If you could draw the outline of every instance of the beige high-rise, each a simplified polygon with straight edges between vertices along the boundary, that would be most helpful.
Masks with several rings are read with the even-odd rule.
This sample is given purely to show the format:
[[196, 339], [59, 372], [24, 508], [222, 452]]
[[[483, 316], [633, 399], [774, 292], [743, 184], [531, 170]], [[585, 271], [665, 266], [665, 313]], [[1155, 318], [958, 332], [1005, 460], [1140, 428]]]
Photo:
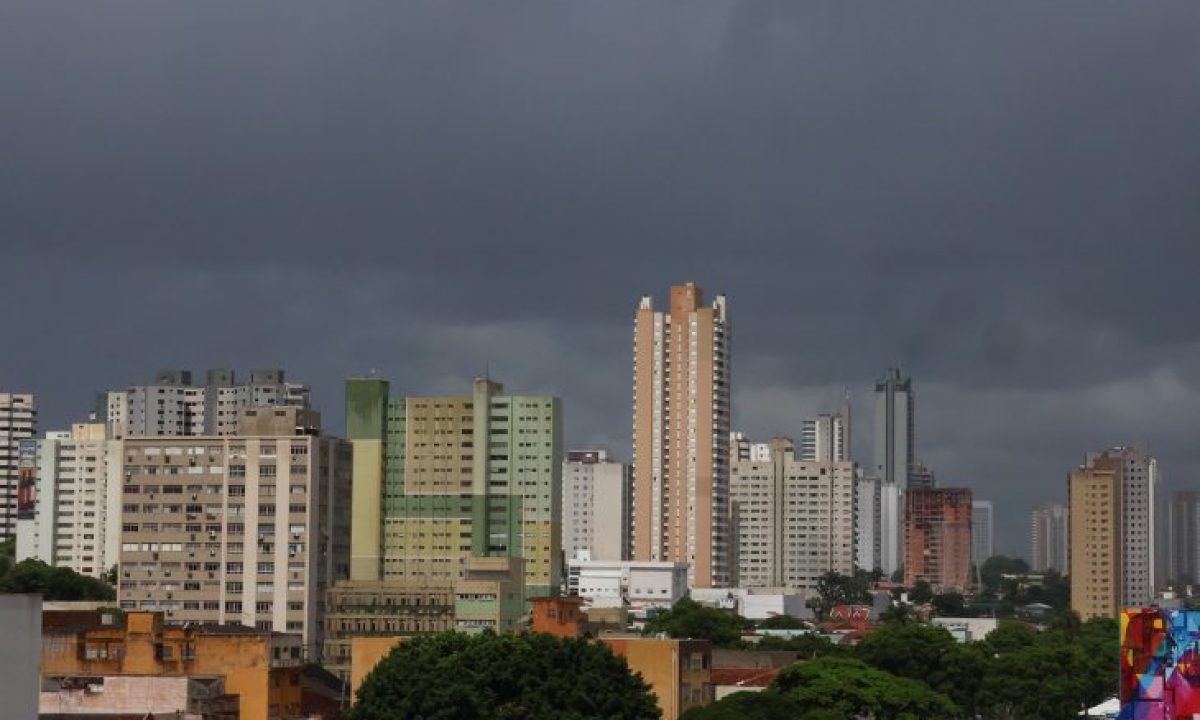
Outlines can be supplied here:
[[1120, 465], [1111, 458], [1101, 458], [1069, 474], [1069, 570], [1072, 608], [1085, 620], [1095, 617], [1116, 617], [1120, 604], [1121, 552], [1120, 520], [1121, 514]]
[[1069, 475], [1070, 508], [1069, 569], [1072, 588], [1072, 606], [1084, 619], [1097, 616], [1115, 617], [1122, 607], [1145, 606], [1153, 602], [1156, 584], [1155, 557], [1156, 498], [1159, 477], [1157, 461], [1142, 448], [1125, 446], [1087, 455], [1086, 464]]
[[633, 551], [634, 560], [688, 562], [690, 583], [695, 587], [726, 587], [730, 582], [729, 479], [730, 371], [730, 326], [725, 296], [719, 294], [709, 308], [703, 305], [703, 291], [692, 283], [671, 287], [669, 312], [655, 312], [650, 296], [642, 297], [636, 314], [634, 334], [634, 426], [633, 449], [634, 485]]

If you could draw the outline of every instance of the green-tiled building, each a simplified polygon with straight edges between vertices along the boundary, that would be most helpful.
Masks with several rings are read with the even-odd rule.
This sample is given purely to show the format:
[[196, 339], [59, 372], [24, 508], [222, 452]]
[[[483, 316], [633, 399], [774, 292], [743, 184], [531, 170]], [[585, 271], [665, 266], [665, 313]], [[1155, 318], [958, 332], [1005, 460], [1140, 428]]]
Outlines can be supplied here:
[[476, 379], [472, 395], [435, 397], [390, 397], [388, 382], [373, 378], [347, 380], [347, 435], [354, 445], [352, 580], [401, 580], [443, 584], [463, 579], [468, 557], [512, 557], [524, 561], [525, 599], [555, 593], [559, 586], [561, 557], [559, 520], [561, 503], [562, 425], [561, 400], [552, 396], [506, 396], [500, 383]]

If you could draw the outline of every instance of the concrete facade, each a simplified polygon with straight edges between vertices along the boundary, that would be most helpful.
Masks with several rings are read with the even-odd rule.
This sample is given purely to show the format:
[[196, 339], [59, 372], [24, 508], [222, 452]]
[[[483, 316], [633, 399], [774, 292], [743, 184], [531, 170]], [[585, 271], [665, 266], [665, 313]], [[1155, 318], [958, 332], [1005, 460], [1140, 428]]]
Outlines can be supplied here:
[[118, 596], [122, 609], [162, 610], [172, 622], [238, 623], [264, 629], [299, 633], [305, 639], [307, 657], [317, 658], [326, 589], [349, 574], [350, 494], [350, 447], [343, 439], [319, 436], [319, 419], [313, 411], [291, 406], [242, 410], [244, 435], [222, 436], [126, 438], [124, 444], [121, 545]]
[[225, 694], [224, 680], [218, 677], [90, 676], [49, 681], [39, 696], [39, 714], [44, 717], [110, 718], [115, 717], [159, 718], [168, 717], [174, 720], [205, 720], [216, 717], [238, 717], [238, 697]]
[[1069, 521], [1069, 510], [1065, 505], [1054, 503], [1046, 503], [1035, 508], [1031, 514], [1031, 567], [1034, 572], [1044, 572], [1051, 569], [1065, 573], [1069, 567], [1068, 553]]
[[3, 700], [3, 716], [23, 720], [32, 720], [38, 717], [38, 693], [40, 685], [40, 664], [42, 636], [42, 596], [27, 594], [0, 594], [0, 627], [4, 628], [0, 650], [0, 696]]
[[708, 640], [686, 640], [620, 636], [601, 638], [614, 654], [625, 659], [631, 671], [640, 674], [655, 695], [664, 720], [674, 720], [687, 710], [709, 704], [715, 700], [715, 691], [712, 682], [712, 646]]
[[974, 565], [979, 566], [994, 554], [994, 507], [991, 500], [972, 500], [971, 537], [971, 560]]
[[1139, 447], [1116, 447], [1106, 451], [1088, 454], [1083, 465], [1067, 477], [1070, 496], [1070, 571], [1072, 590], [1072, 606], [1085, 618], [1097, 616], [1116, 617], [1121, 607], [1147, 606], [1154, 600], [1156, 587], [1157, 499], [1159, 479], [1157, 461]]
[[821, 576], [830, 571], [852, 575], [855, 564], [855, 469], [850, 461], [806, 462], [797, 460], [791, 442], [781, 437], [771, 441], [772, 457], [769, 462], [740, 461], [733, 464], [730, 489], [733, 545], [735, 550], [734, 586], [751, 588], [760, 587], [813, 590]]
[[606, 451], [602, 450], [569, 451], [563, 465], [562, 516], [562, 548], [567, 558], [576, 557], [582, 550], [595, 560], [619, 561], [630, 559], [630, 540], [632, 477], [629, 466], [609, 459]]
[[342, 678], [350, 677], [353, 673], [357, 643], [378, 638], [393, 638], [449, 631], [455, 628], [455, 592], [452, 584], [431, 586], [422, 581], [351, 581], [338, 582], [327, 594], [325, 628], [325, 634], [320, 662], [326, 669]]
[[241, 720], [261, 720], [302, 717], [300, 681], [304, 659], [303, 641], [299, 635], [256, 630], [239, 626], [192, 625], [187, 627], [168, 624], [162, 612], [132, 612], [119, 616], [92, 615], [90, 619], [71, 613], [60, 622], [48, 612], [41, 641], [42, 677], [47, 683], [70, 687], [70, 679], [84, 677], [193, 677], [222, 679], [226, 692], [237, 696]]
[[1071, 607], [1085, 620], [1095, 617], [1116, 618], [1121, 606], [1121, 498], [1119, 465], [1105, 458], [1073, 471], [1068, 476], [1070, 519], [1069, 567]]
[[903, 375], [898, 368], [892, 368], [876, 383], [875, 390], [876, 399], [874, 443], [874, 465], [872, 474], [886, 484], [906, 484], [910, 468], [915, 462], [915, 407], [911, 379]]
[[657, 312], [649, 295], [641, 298], [634, 322], [633, 443], [634, 493], [633, 558], [640, 561], [686, 562], [690, 568], [691, 585], [698, 587], [721, 587], [729, 585], [731, 574], [731, 543], [728, 512], [731, 357], [730, 322], [726, 298], [719, 294], [710, 308], [703, 305], [703, 291], [693, 283], [671, 287], [669, 312]]
[[1200, 582], [1200, 492], [1192, 491], [1179, 491], [1174, 493], [1168, 506], [1166, 521], [1166, 555], [1167, 581], [1177, 586]]
[[850, 407], [848, 397], [844, 402], [841, 412], [835, 414], [823, 413], [814, 418], [803, 420], [797, 455], [800, 460], [814, 462], [825, 462], [848, 461], [852, 459], [851, 450], [851, 422]]
[[688, 594], [688, 569], [685, 563], [628, 561], [600, 561], [573, 559], [568, 562], [568, 594], [580, 596], [586, 600], [589, 608], [629, 607], [638, 611], [653, 607], [669, 607]]
[[354, 498], [355, 532], [352, 544], [353, 580], [416, 580], [432, 585], [450, 585], [464, 577], [470, 557], [508, 557], [523, 560], [527, 597], [557, 593], [561, 580], [562, 407], [558, 397], [505, 395], [501, 384], [488, 380], [476, 380], [472, 395], [458, 396], [391, 398], [385, 381], [368, 378], [347, 381], [347, 430], [355, 451]]
[[101, 578], [118, 563], [120, 549], [122, 441], [108, 439], [104, 423], [78, 423], [68, 432], [50, 432], [45, 438], [21, 441], [19, 464], [21, 477], [32, 479], [32, 491], [27, 493], [27, 504], [22, 509], [17, 525], [16, 559], [36, 558], [50, 565], [68, 567], [78, 573]]
[[0, 392], [0, 542], [16, 537], [17, 521], [21, 511], [19, 507], [28, 503], [22, 501], [22, 486], [28, 488], [33, 484], [29, 478], [23, 483], [19, 481], [19, 462], [21, 441], [34, 438], [36, 434], [37, 414], [35, 397], [31, 394]]
[[109, 435], [114, 438], [160, 436], [232, 435], [237, 433], [240, 411], [247, 408], [273, 406], [309, 407], [309, 390], [307, 386], [286, 381], [284, 371], [280, 369], [253, 370], [245, 382], [239, 382], [231, 369], [213, 369], [208, 371], [203, 384], [194, 384], [189, 370], [160, 370], [152, 383], [106, 393], [101, 419], [109, 426]]

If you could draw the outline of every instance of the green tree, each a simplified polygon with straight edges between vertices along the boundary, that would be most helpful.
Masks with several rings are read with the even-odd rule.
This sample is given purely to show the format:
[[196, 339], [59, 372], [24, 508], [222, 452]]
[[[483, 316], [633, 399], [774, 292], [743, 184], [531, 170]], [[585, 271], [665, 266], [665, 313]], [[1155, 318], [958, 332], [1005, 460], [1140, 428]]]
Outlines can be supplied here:
[[9, 593], [30, 593], [42, 595], [44, 600], [63, 601], [96, 600], [113, 600], [117, 597], [113, 587], [97, 579], [81, 575], [66, 567], [52, 567], [39, 560], [27, 559], [14, 566], [10, 572], [0, 578], [0, 592]]
[[0, 542], [0, 579], [3, 579], [12, 569], [15, 564], [15, 549], [16, 537]]
[[1013, 558], [1003, 555], [994, 555], [985, 560], [980, 569], [980, 574], [984, 593], [997, 596], [1002, 592], [1003, 574], [1024, 574], [1029, 572], [1029, 566], [1025, 560], [1018, 558]]
[[1055, 640], [1033, 644], [1002, 655], [992, 660], [989, 671], [981, 683], [979, 707], [983, 709], [986, 717], [1002, 720], [1060, 720], [1077, 717], [1082, 710], [1105, 699], [1094, 695], [1089, 691], [1088, 662], [1081, 647]]
[[589, 720], [596, 718], [619, 720], [649, 720], [661, 717], [655, 698], [640, 677], [630, 672], [624, 660], [616, 657], [602, 644], [580, 639], [562, 639], [542, 634], [517, 635], [484, 633], [474, 636], [453, 632], [414, 638], [398, 645], [365, 679], [348, 714], [348, 720]]
[[845, 575], [835, 572], [827, 572], [817, 580], [817, 601], [811, 605], [820, 618], [825, 618], [834, 606], [842, 605], [868, 604], [872, 601], [871, 587], [876, 578], [876, 573], [869, 571], [859, 570], [855, 571], [852, 575]]
[[805, 627], [805, 623], [798, 619], [792, 616], [784, 614], [770, 616], [756, 625], [762, 629], [801, 629]]
[[963, 596], [960, 593], [953, 591], [935, 595], [932, 599], [934, 610], [938, 616], [949, 617], [962, 617], [965, 610], [965, 604]]
[[646, 624], [643, 633], [648, 635], [664, 633], [673, 638], [684, 638], [707, 639], [717, 645], [726, 646], [739, 641], [743, 630], [751, 627], [751, 623], [733, 612], [701, 605], [690, 598], [683, 598], [671, 608], [660, 612]]
[[1018, 651], [1033, 645], [1039, 640], [1039, 632], [1025, 623], [1013, 621], [1004, 621], [984, 639], [977, 644], [991, 657]]
[[896, 675], [916, 679], [923, 679], [940, 670], [943, 663], [943, 656], [957, 644], [952, 635], [942, 627], [914, 623], [902, 625], [883, 625], [861, 640], [855, 649], [855, 655], [869, 665]]
[[924, 580], [918, 580], [913, 586], [909, 592], [909, 600], [915, 604], [925, 604], [931, 602], [933, 597], [933, 592], [931, 584]]
[[795, 702], [800, 713], [824, 712], [832, 718], [836, 712], [843, 718], [869, 717], [875, 720], [919, 720], [956, 717], [960, 711], [946, 696], [936, 692], [920, 681], [897, 677], [869, 666], [853, 658], [824, 657], [813, 661], [797, 663], [785, 668], [775, 679], [772, 688]]
[[850, 652], [848, 648], [834, 644], [820, 635], [806, 633], [788, 638], [766, 636], [747, 648], [761, 650], [781, 650], [798, 652], [801, 658], [810, 659], [831, 655], [844, 655]]
[[782, 694], [770, 691], [748, 692], [743, 691], [732, 694], [719, 701], [703, 707], [693, 708], [682, 714], [679, 720], [794, 720], [805, 717], [798, 703]]
[[894, 600], [893, 604], [880, 615], [880, 621], [885, 624], [909, 624], [916, 621], [916, 617], [911, 605], [907, 603]]

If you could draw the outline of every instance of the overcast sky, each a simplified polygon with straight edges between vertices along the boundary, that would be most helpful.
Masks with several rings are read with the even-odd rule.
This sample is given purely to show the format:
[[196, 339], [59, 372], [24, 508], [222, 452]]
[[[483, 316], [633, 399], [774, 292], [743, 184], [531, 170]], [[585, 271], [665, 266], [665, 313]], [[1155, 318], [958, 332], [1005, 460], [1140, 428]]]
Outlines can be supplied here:
[[376, 370], [400, 393], [460, 392], [487, 367], [513, 391], [562, 395], [569, 445], [604, 444], [627, 456], [631, 421], [631, 322], [638, 298], [687, 280], [728, 296], [734, 324], [734, 424], [757, 437], [797, 433], [801, 419], [833, 403], [844, 384], [854, 393], [860, 461], [870, 464], [871, 381], [898, 360], [913, 375], [917, 394], [918, 454], [945, 485], [964, 484], [997, 503], [1000, 550], [1026, 553], [1031, 505], [1065, 497], [1065, 474], [1089, 449], [1145, 441], [1175, 486], [1200, 486], [1200, 331], [1197, 275], [1200, 241], [1200, 2], [902, 2], [552, 2], [78, 3], [11, 0], [0, 5], [0, 388], [39, 393], [44, 430], [81, 418], [96, 390], [140, 382], [164, 367], [279, 366], [310, 385], [331, 429], [341, 433], [343, 378]]

